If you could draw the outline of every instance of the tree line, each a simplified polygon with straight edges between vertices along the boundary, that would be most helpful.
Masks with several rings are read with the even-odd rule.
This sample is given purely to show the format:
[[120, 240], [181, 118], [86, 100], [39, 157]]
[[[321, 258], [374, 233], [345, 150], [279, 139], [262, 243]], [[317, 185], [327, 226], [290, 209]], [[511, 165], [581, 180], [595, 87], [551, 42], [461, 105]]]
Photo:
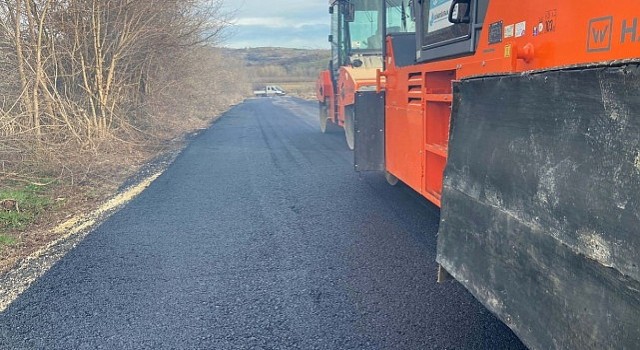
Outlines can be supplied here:
[[230, 64], [215, 48], [228, 22], [220, 0], [0, 0], [0, 96], [0, 157], [19, 145], [36, 153], [40, 150], [50, 150], [58, 145], [72, 143], [84, 148], [103, 138], [153, 129], [159, 118], [202, 118], [211, 112], [211, 103], [223, 103], [220, 98], [245, 94], [248, 88], [241, 68]]

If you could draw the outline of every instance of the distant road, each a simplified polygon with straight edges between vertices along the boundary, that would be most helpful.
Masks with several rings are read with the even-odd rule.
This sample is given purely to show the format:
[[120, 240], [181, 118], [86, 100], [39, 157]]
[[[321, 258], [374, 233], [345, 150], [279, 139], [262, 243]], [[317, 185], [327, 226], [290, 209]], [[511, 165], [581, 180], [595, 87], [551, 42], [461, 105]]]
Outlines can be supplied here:
[[524, 348], [510, 330], [488, 312], [456, 281], [437, 285], [435, 255], [438, 210], [403, 186], [389, 187], [381, 174], [359, 175], [353, 171], [351, 152], [347, 150], [343, 134], [320, 134], [315, 103], [288, 97], [249, 100], [233, 109], [191, 143], [162, 176], [137, 198], [109, 219], [49, 271], [0, 316], [0, 349], [433, 349], [516, 349]]

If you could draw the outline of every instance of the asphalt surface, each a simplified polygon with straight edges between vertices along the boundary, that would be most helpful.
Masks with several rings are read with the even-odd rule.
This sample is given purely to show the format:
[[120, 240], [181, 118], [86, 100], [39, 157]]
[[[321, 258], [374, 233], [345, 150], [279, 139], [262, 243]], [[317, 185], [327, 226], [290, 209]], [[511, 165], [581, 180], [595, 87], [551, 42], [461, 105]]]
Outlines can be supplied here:
[[437, 349], [518, 349], [524, 347], [510, 330], [488, 312], [456, 281], [437, 285], [435, 256], [438, 210], [403, 186], [389, 187], [381, 174], [356, 174], [342, 134], [321, 134], [317, 123], [315, 103], [289, 98], [252, 99], [234, 108], [208, 130], [197, 136], [161, 177], [142, 194], [101, 225], [0, 315], [0, 349]]

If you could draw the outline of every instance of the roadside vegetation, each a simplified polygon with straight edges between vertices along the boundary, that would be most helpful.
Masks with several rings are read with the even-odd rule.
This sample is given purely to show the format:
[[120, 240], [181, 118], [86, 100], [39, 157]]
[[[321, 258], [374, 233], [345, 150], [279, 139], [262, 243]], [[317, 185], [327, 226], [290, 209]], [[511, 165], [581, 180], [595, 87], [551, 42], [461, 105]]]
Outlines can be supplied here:
[[0, 252], [7, 246], [12, 246], [19, 242], [14, 234], [33, 222], [41, 214], [52, 206], [53, 200], [49, 197], [50, 193], [49, 188], [52, 183], [45, 183], [24, 185], [14, 184], [8, 184], [4, 190], [0, 188]]
[[312, 50], [264, 47], [256, 48], [235, 50], [234, 55], [239, 55], [244, 58], [247, 68], [247, 74], [255, 89], [269, 85], [278, 85], [290, 94], [300, 97], [311, 99], [315, 98], [315, 82], [321, 70], [327, 69], [330, 56], [330, 50]]
[[78, 213], [91, 210], [116, 190], [145, 163], [159, 154], [179, 147], [185, 134], [207, 126], [213, 118], [251, 94], [253, 88], [264, 84], [278, 84], [291, 94], [305, 98], [314, 98], [316, 76], [329, 60], [329, 51], [264, 48], [238, 50], [221, 48], [230, 14], [221, 12], [222, 0], [0, 0], [0, 113], [0, 273], [9, 268], [20, 258], [57, 238], [52, 227]]
[[160, 152], [177, 147], [183, 134], [206, 126], [217, 115], [250, 94], [251, 84], [244, 67], [229, 63], [235, 60], [218, 47], [228, 20], [228, 14], [221, 13], [221, 0], [1, 0], [0, 8], [0, 111], [0, 271], [16, 259], [52, 239], [46, 229], [75, 211], [89, 208], [112, 192], [141, 165]]

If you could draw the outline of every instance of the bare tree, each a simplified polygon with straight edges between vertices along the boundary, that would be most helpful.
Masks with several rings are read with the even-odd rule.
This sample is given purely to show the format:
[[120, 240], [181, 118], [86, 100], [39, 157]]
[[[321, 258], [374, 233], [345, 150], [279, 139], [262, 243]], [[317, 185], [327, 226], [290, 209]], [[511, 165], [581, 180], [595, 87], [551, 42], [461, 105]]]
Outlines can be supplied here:
[[0, 72], [5, 78], [0, 84], [0, 155], [3, 166], [10, 163], [11, 154], [15, 164], [23, 164], [32, 153], [38, 162], [53, 158], [59, 164], [76, 152], [92, 151], [96, 158], [100, 156], [98, 145], [109, 144], [112, 151], [116, 144], [137, 143], [155, 133], [171, 134], [184, 129], [191, 122], [195, 125], [209, 119], [224, 106], [245, 96], [250, 89], [243, 68], [229, 64], [215, 46], [222, 38], [223, 30], [229, 22], [222, 10], [222, 0], [0, 0]]

